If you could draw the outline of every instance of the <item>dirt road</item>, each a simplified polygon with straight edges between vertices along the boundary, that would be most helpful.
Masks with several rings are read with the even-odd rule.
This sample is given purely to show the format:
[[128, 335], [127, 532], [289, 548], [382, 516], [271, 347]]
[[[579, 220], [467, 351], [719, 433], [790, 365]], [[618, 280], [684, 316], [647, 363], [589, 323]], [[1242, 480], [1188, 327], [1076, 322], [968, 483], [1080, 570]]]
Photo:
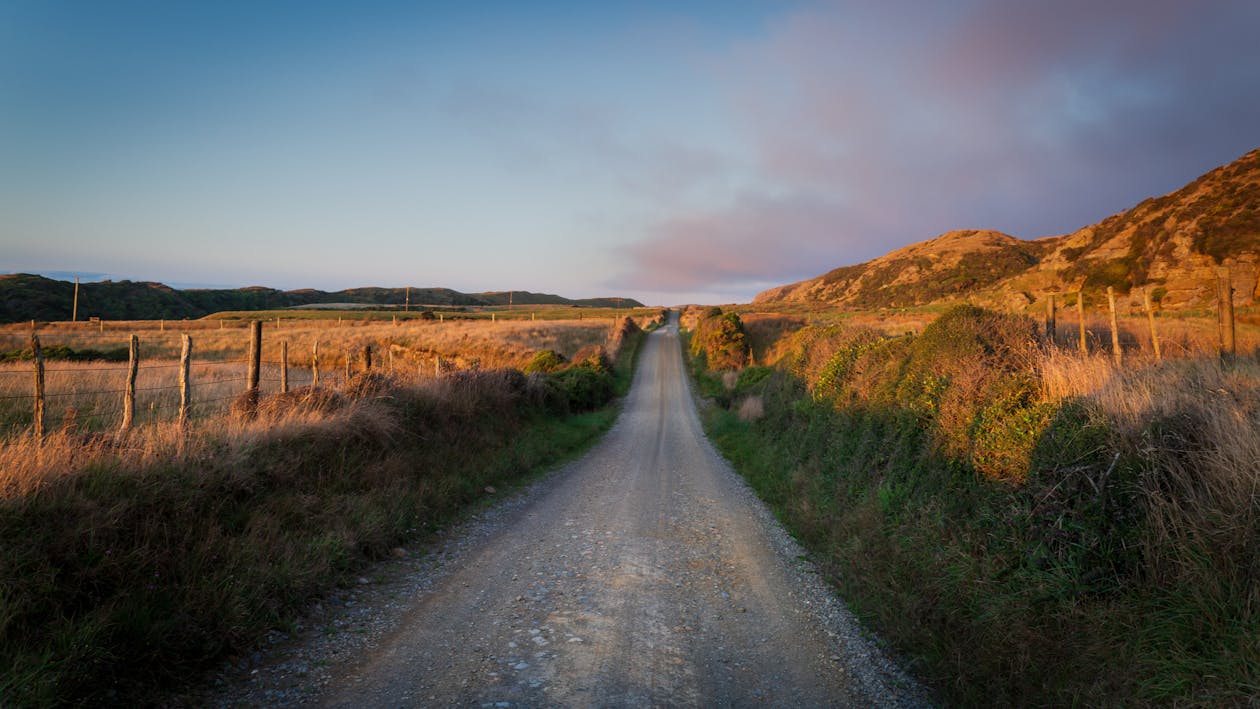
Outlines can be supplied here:
[[557, 706], [731, 705], [822, 706], [917, 705], [923, 695], [878, 650], [800, 557], [801, 552], [709, 444], [702, 431], [683, 370], [676, 324], [649, 335], [622, 418], [596, 448], [536, 489], [445, 565], [439, 578], [399, 611], [389, 630], [353, 659], [335, 667], [317, 701], [328, 706]]

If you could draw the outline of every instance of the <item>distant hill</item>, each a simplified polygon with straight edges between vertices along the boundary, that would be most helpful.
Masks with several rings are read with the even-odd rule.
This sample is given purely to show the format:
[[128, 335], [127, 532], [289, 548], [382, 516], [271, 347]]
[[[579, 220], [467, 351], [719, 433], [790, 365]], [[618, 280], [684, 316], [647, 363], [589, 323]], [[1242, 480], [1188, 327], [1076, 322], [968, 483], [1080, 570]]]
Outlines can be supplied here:
[[[80, 287], [79, 318], [99, 317], [109, 320], [174, 319], [199, 318], [216, 312], [264, 310], [337, 303], [356, 303], [366, 307], [401, 306], [408, 300], [407, 289], [365, 287], [332, 292], [309, 289], [286, 291], [262, 287], [231, 289], [175, 289], [161, 283], [124, 281], [84, 282]], [[32, 319], [46, 321], [69, 320], [72, 314], [74, 283], [29, 274], [0, 275], [0, 322], [18, 322]], [[508, 304], [508, 292], [469, 294], [444, 288], [410, 288], [410, 303], [414, 309], [429, 306], [454, 307], [484, 307]], [[576, 307], [643, 307], [634, 299], [601, 298], [574, 300], [555, 295], [513, 291], [512, 302], [518, 305], [568, 305]]]
[[1049, 293], [1083, 290], [1093, 294], [1111, 286], [1122, 294], [1138, 294], [1147, 288], [1164, 309], [1200, 307], [1213, 299], [1216, 267], [1229, 266], [1238, 304], [1250, 304], [1260, 295], [1260, 148], [1230, 164], [1211, 171], [1173, 193], [1145, 200], [1131, 209], [1067, 235], [1027, 241], [994, 231], [952, 231], [864, 263], [835, 269], [819, 277], [763, 291], [754, 303], [817, 303], [862, 309], [902, 307], [964, 299], [1010, 309], [1026, 308]]

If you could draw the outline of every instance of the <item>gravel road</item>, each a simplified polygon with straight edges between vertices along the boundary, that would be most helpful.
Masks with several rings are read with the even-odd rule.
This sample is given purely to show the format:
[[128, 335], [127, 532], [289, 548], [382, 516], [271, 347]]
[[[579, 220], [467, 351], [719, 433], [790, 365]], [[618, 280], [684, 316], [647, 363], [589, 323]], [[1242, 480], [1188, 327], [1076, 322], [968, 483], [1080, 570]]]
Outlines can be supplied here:
[[582, 458], [454, 532], [445, 545], [417, 562], [408, 560], [331, 602], [300, 636], [242, 667], [215, 704], [313, 704], [336, 707], [417, 706], [643, 706], [648, 705], [923, 706], [926, 694], [884, 654], [816, 574], [802, 552], [708, 442], [702, 431], [684, 371], [675, 323], [648, 336], [624, 412], [606, 438]]

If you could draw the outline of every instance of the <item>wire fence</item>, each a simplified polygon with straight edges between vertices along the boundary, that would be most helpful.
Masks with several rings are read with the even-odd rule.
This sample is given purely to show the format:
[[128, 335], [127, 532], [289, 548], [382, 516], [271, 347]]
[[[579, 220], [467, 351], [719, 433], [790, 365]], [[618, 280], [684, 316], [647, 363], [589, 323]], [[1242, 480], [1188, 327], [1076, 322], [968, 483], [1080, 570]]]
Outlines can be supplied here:
[[[28, 358], [0, 365], [0, 437], [32, 429], [39, 436], [51, 428], [105, 430], [111, 427], [175, 421], [184, 418], [211, 418], [228, 413], [234, 401], [313, 384], [317, 380], [323, 387], [344, 387], [349, 378], [351, 357], [347, 355], [343, 366], [329, 367], [317, 374], [313, 367], [292, 366], [286, 359], [263, 359], [258, 355], [223, 359], [195, 359], [187, 355], [176, 361], [141, 361], [138, 352], [138, 337], [132, 337], [128, 364], [89, 362], [70, 365], [61, 360], [50, 360], [55, 366], [45, 366], [38, 337], [33, 335]], [[252, 329], [249, 352], [261, 352], [261, 328]], [[281, 351], [287, 353], [287, 342]]]

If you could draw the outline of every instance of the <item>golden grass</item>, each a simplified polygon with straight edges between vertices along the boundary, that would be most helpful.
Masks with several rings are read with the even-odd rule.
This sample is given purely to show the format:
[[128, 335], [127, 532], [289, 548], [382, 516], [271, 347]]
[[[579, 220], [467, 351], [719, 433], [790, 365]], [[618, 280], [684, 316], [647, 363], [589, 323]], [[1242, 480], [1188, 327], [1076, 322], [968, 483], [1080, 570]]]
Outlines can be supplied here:
[[[551, 349], [569, 358], [585, 349], [607, 345], [618, 321], [611, 319], [536, 320], [518, 319], [412, 320], [363, 322], [326, 319], [263, 322], [261, 389], [263, 393], [280, 391], [281, 342], [288, 342], [290, 388], [313, 383], [312, 357], [317, 342], [321, 385], [343, 386], [348, 374], [362, 369], [364, 349], [370, 345], [375, 369], [410, 378], [424, 378], [459, 369], [523, 367], [538, 350]], [[248, 332], [245, 324], [192, 321], [175, 322], [139, 321], [126, 324], [128, 329], [101, 329], [88, 323], [46, 325], [37, 330], [43, 347], [67, 346], [75, 350], [92, 349], [105, 351], [125, 348], [132, 332], [140, 337], [141, 366], [137, 379], [136, 424], [173, 422], [178, 412], [178, 361], [183, 331], [193, 336], [191, 377], [194, 416], [211, 417], [225, 413], [234, 397], [245, 390]], [[46, 366], [46, 416], [48, 428], [112, 429], [120, 423], [126, 363], [47, 361]], [[33, 367], [30, 362], [0, 363], [0, 429], [28, 426], [32, 416]], [[29, 325], [4, 327], [0, 334], [0, 352], [30, 348]]]

